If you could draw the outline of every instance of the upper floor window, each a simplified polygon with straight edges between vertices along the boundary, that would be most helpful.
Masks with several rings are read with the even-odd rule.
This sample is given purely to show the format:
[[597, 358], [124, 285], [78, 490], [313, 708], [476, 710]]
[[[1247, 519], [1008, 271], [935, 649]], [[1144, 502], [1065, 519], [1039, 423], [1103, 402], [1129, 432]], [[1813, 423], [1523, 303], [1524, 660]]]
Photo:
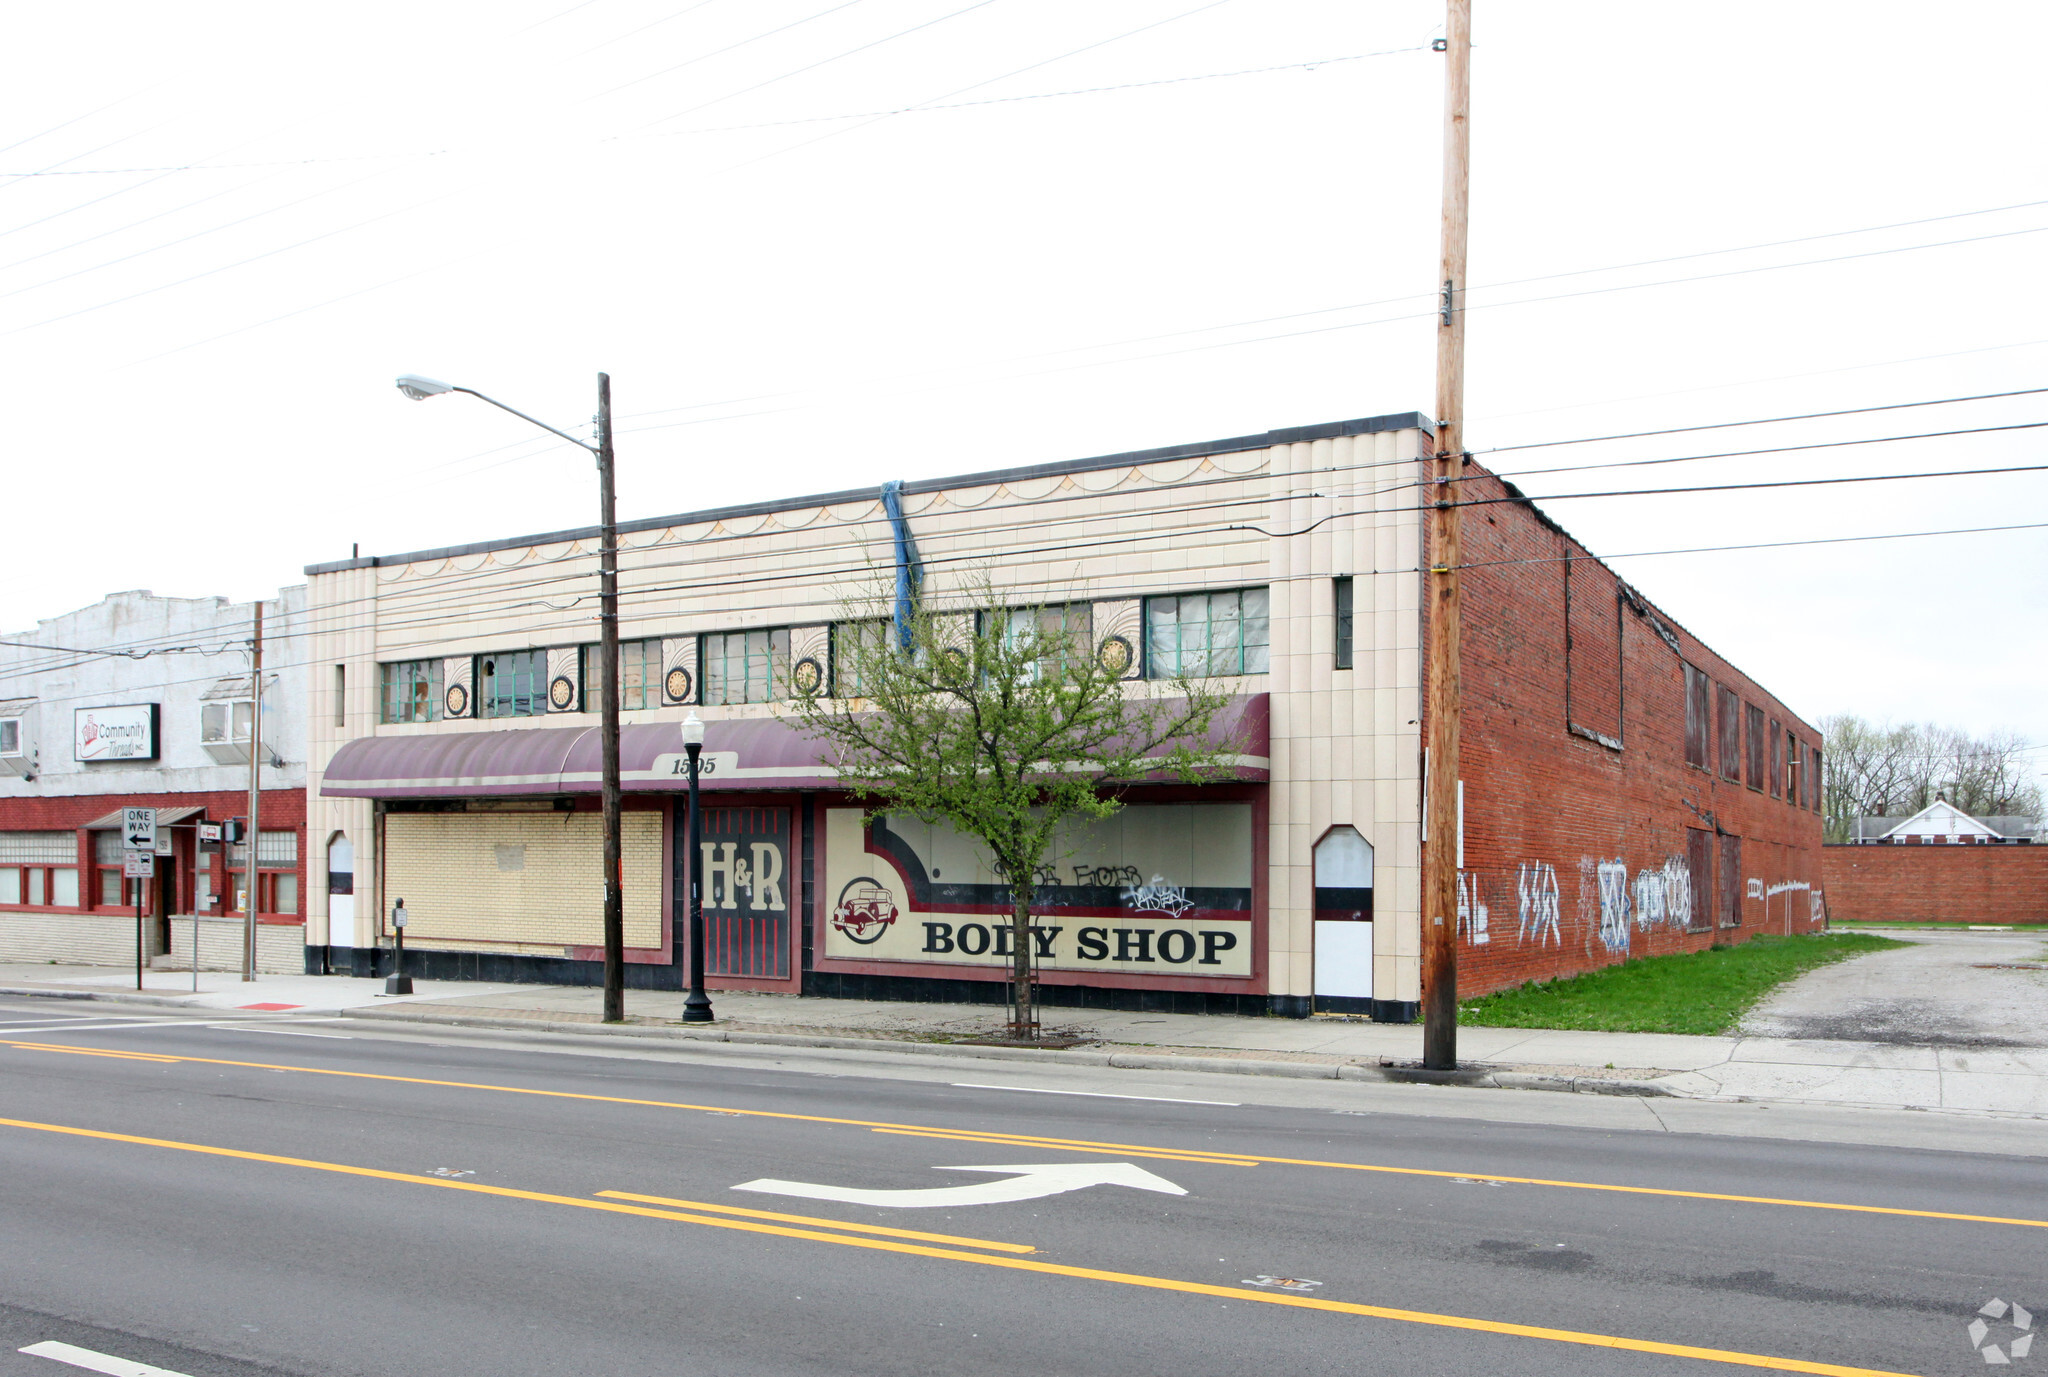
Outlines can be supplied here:
[[1785, 759], [1786, 765], [1785, 798], [1788, 803], [1803, 806], [1801, 794], [1802, 788], [1802, 746], [1795, 733], [1788, 730], [1785, 736]]
[[1335, 649], [1334, 668], [1342, 670], [1354, 668], [1353, 578], [1347, 575], [1333, 580], [1335, 620]]
[[1771, 798], [1780, 797], [1782, 784], [1785, 777], [1784, 762], [1784, 737], [1779, 720], [1774, 718], [1769, 720], [1768, 732], [1769, 746], [1768, 787]]
[[888, 618], [835, 623], [830, 630], [831, 695], [842, 698], [865, 697], [862, 675], [862, 664], [869, 663], [893, 643], [894, 627]]
[[1730, 781], [1739, 781], [1742, 773], [1741, 704], [1736, 694], [1725, 686], [1718, 686], [1719, 765], [1722, 776]]
[[1822, 811], [1824, 777], [1822, 751], [1820, 747], [1812, 747], [1810, 753], [1810, 796], [1809, 805], [1812, 810], [1817, 812]]
[[1705, 769], [1708, 765], [1710, 726], [1709, 682], [1704, 672], [1686, 662], [1683, 668], [1685, 695], [1685, 759], [1687, 764]]
[[[661, 706], [663, 665], [662, 643], [658, 638], [620, 642], [620, 707], [622, 711], [648, 710]], [[582, 681], [586, 689], [585, 706], [587, 710], [602, 710], [602, 645], [587, 645], [582, 648]]]
[[1149, 678], [1202, 677], [1265, 673], [1269, 670], [1269, 593], [1264, 587], [1145, 599], [1146, 632], [1146, 673]]
[[1093, 652], [1092, 603], [1071, 603], [1005, 610], [994, 615], [1002, 619], [1005, 647], [1021, 646], [1035, 633], [1044, 652], [1039, 664], [1062, 665], [1071, 653], [1085, 660]]
[[783, 695], [788, 678], [790, 651], [790, 631], [785, 628], [707, 634], [701, 638], [703, 702], [708, 705], [769, 702]]
[[546, 713], [546, 652], [542, 650], [524, 650], [479, 656], [480, 715], [487, 718], [498, 718], [540, 715]]
[[19, 754], [21, 749], [21, 718], [0, 718], [0, 754], [8, 755]]
[[433, 659], [382, 664], [381, 720], [386, 723], [430, 722], [438, 720], [442, 695], [442, 660]]
[[1764, 788], [1765, 772], [1765, 721], [1762, 709], [1754, 704], [1746, 704], [1746, 733], [1745, 737], [1747, 776], [1746, 781], [1749, 788], [1760, 791]]

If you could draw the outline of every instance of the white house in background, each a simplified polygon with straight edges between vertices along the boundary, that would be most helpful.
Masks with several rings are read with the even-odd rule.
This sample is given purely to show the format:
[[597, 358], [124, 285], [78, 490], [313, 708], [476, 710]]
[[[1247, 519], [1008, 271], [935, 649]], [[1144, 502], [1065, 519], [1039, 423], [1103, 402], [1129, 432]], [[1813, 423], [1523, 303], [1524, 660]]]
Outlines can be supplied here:
[[2041, 826], [2038, 819], [2016, 816], [1975, 817], [1966, 813], [1940, 798], [1913, 816], [1895, 822], [1889, 817], [1858, 818], [1851, 841], [1862, 843], [1927, 844], [1957, 844], [2030, 843]]

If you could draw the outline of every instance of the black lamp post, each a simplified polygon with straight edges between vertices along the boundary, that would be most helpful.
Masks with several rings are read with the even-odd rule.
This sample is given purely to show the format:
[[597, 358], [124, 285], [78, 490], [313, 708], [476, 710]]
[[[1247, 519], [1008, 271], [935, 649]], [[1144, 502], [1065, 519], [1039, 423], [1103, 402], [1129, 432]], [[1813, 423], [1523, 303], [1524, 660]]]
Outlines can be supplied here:
[[701, 872], [701, 816], [699, 802], [699, 761], [705, 726], [692, 711], [682, 725], [681, 731], [689, 765], [688, 776], [687, 858], [689, 871], [687, 955], [690, 973], [690, 990], [685, 1000], [682, 1021], [686, 1023], [706, 1023], [714, 1020], [712, 1004], [705, 990], [704, 949]]

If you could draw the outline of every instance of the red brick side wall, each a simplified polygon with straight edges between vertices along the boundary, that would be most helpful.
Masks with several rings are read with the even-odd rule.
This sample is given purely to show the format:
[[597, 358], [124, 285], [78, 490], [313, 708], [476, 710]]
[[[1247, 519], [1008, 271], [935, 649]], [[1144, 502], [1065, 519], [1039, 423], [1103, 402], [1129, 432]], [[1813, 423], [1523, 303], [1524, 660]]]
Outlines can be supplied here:
[[[0, 799], [0, 831], [76, 830], [120, 807], [205, 808], [208, 820], [247, 816], [249, 795], [244, 791], [108, 794]], [[266, 789], [262, 794], [260, 824], [265, 832], [292, 830], [299, 832], [298, 871], [299, 915], [261, 915], [262, 921], [302, 925], [308, 887], [307, 869], [312, 848], [306, 833], [307, 805], [304, 789]], [[78, 845], [81, 908], [1, 906], [10, 911], [49, 914], [89, 912], [129, 912], [125, 907], [107, 908], [97, 905], [92, 834], [80, 830]], [[190, 843], [180, 841], [182, 856]]]
[[2048, 846], [2036, 845], [1838, 845], [1823, 847], [1822, 868], [1831, 919], [1838, 922], [1883, 921], [1993, 924], [2048, 923]]
[[[1461, 777], [1465, 788], [1459, 962], [1461, 997], [1648, 956], [1821, 927], [1823, 885], [1819, 802], [1770, 796], [1768, 749], [1762, 789], [1748, 784], [1747, 706], [1799, 737], [1803, 756], [1823, 742], [1813, 727], [1628, 587], [1560, 529], [1522, 502], [1464, 508]], [[1723, 778], [1719, 714], [1710, 711], [1707, 769], [1687, 764], [1685, 670], [1688, 662], [1708, 675], [1710, 709], [1722, 685], [1736, 693], [1742, 779]], [[1510, 497], [1506, 484], [1470, 464], [1460, 497]], [[1703, 844], [1708, 852], [1704, 887], [1695, 887], [1688, 858]], [[1740, 838], [1739, 862], [1723, 885], [1725, 839]]]

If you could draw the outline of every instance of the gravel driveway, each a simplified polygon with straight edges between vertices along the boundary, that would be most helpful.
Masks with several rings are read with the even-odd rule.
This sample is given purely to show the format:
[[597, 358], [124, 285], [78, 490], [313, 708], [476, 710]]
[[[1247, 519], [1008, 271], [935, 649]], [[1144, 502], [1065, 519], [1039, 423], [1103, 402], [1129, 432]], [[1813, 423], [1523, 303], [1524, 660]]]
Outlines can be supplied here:
[[1781, 988], [1743, 1019], [1738, 1030], [1748, 1036], [1961, 1047], [2048, 1047], [2048, 934], [2021, 932], [1896, 932], [1882, 934], [1912, 943], [1911, 948], [1871, 953], [1814, 970]]

